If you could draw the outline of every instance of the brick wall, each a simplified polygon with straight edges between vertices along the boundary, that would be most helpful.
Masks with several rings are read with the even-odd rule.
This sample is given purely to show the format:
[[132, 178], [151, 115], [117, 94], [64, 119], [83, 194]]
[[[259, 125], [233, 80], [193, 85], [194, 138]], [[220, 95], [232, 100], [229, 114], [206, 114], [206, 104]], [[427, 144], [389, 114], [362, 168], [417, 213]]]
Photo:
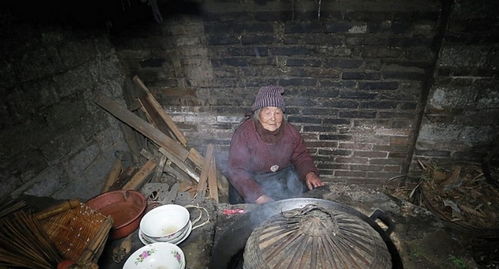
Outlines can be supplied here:
[[99, 193], [104, 177], [113, 163], [115, 151], [128, 150], [118, 122], [101, 109], [97, 107], [93, 101], [97, 94], [105, 94], [119, 100], [123, 103], [122, 84], [124, 77], [114, 50], [104, 32], [89, 32], [53, 26], [44, 26], [22, 23], [7, 14], [1, 13], [0, 18], [3, 23], [0, 32], [2, 39], [0, 46], [0, 73], [3, 77], [0, 81], [0, 91], [2, 98], [0, 102], [0, 185], [0, 196], [23, 193], [65, 199], [74, 198], [87, 199]]
[[499, 5], [496, 1], [478, 1], [459, 0], [449, 7], [449, 20], [438, 59], [434, 85], [431, 88], [416, 146], [411, 172], [416, 174], [420, 168], [414, 163], [419, 159], [426, 160], [431, 159], [437, 162], [475, 161], [479, 162], [483, 155], [487, 153], [493, 143], [497, 143], [499, 131], [499, 90], [497, 72], [499, 65], [499, 46], [497, 42], [499, 35], [497, 9]]
[[224, 170], [231, 135], [250, 106], [259, 87], [264, 85], [273, 84], [284, 86], [288, 120], [300, 129], [324, 179], [371, 183], [381, 182], [403, 173], [413, 141], [422, 92], [435, 56], [431, 46], [437, 31], [440, 8], [438, 1], [415, 2], [411, 1], [254, 1], [235, 2], [227, 1], [205, 1], [199, 8], [203, 12], [198, 16], [172, 16], [162, 25], [149, 25], [114, 34], [112, 39], [122, 60], [127, 63], [130, 74], [140, 76], [183, 129], [191, 145], [203, 152], [207, 142], [216, 144], [219, 163]]

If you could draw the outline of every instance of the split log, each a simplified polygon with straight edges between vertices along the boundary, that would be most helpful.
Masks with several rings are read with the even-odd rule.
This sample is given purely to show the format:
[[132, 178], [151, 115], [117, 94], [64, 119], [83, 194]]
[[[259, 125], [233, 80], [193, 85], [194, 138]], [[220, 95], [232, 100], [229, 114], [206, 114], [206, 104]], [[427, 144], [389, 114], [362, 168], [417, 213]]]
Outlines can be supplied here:
[[197, 193], [198, 197], [204, 197], [207, 187], [207, 183], [209, 171], [211, 168], [211, 163], [213, 158], [213, 154], [214, 148], [212, 144], [208, 144], [206, 152], [206, 154], [202, 168], [200, 177], [199, 182], [197, 188]]
[[189, 159], [195, 164], [199, 167], [203, 167], [202, 166], [204, 162], [204, 158], [195, 148], [191, 148], [188, 154], [188, 159]]
[[147, 101], [151, 106], [151, 108], [155, 110], [159, 116], [169, 128], [173, 133], [176, 138], [181, 144], [185, 146], [188, 142], [182, 133], [177, 127], [172, 119], [164, 110], [154, 97], [149, 90], [140, 79], [138, 76], [134, 76], [133, 81], [139, 86], [146, 92], [146, 96], [141, 101]]
[[68, 200], [55, 205], [46, 209], [35, 214], [34, 217], [39, 220], [43, 220], [73, 208], [80, 206], [80, 201], [75, 199], [71, 199], [73, 200]]
[[157, 164], [154, 160], [148, 160], [141, 168], [125, 185], [122, 189], [125, 190], [137, 190], [144, 182], [146, 178], [150, 175]]
[[178, 167], [182, 170], [193, 179], [196, 183], [199, 182], [199, 176], [195, 171], [182, 161], [169, 152], [165, 149], [163, 148], [159, 148], [159, 151], [163, 154]]
[[183, 173], [172, 166], [173, 163], [169, 160], [168, 159], [163, 169], [163, 171], [167, 173], [176, 178], [177, 181], [182, 182], [190, 182], [190, 180], [188, 180], [189, 176], [187, 174]]
[[141, 108], [144, 113], [145, 114], [148, 121], [165, 134], [167, 134], [172, 138], [176, 139], [175, 135], [161, 118], [161, 117], [154, 107], [146, 97], [141, 97], [137, 99], [140, 104], [141, 104]]
[[186, 193], [188, 193], [190, 198], [194, 197], [196, 194], [196, 186], [193, 185], [189, 183], [185, 182], [181, 182], [179, 186], [179, 194]]
[[165, 155], [161, 156], [160, 160], [154, 175], [152, 181], [155, 182], [159, 182], [161, 179], [167, 159]]
[[209, 172], [208, 175], [208, 181], [209, 197], [218, 203], [219, 201], [218, 193], [216, 165], [216, 161], [213, 155], [209, 158], [211, 159]]
[[122, 108], [119, 104], [115, 102], [107, 96], [101, 96], [97, 98], [96, 103], [119, 119], [132, 127], [162, 147], [163, 147], [176, 157], [181, 160], [185, 160], [188, 156], [189, 152], [184, 147], [150, 124], [141, 118], [126, 109]]

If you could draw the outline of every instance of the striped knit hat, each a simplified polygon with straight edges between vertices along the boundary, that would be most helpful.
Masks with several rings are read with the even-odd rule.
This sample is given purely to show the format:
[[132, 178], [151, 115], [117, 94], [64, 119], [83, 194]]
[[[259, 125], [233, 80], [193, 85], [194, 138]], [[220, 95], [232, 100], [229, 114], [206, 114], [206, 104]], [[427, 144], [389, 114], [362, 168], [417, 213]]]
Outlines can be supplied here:
[[252, 106], [252, 111], [255, 111], [261, 108], [266, 107], [280, 107], [284, 112], [285, 104], [282, 95], [284, 92], [284, 88], [279, 86], [265, 86], [260, 88], [256, 96], [255, 101]]

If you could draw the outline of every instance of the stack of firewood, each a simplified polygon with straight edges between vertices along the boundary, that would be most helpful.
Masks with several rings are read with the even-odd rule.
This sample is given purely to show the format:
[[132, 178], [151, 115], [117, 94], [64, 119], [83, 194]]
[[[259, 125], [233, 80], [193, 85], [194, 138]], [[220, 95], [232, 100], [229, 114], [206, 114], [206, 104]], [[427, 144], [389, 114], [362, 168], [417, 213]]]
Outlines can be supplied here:
[[165, 174], [176, 179], [175, 183], [168, 187], [169, 192], [174, 191], [190, 194], [191, 198], [203, 199], [207, 197], [219, 203], [219, 198], [226, 199], [228, 188], [227, 181], [223, 175], [217, 171], [214, 155], [214, 146], [209, 143], [204, 157], [195, 148], [188, 148], [188, 141], [167, 112], [163, 108], [140, 79], [136, 75], [133, 80], [143, 93], [137, 100], [139, 108], [136, 114], [106, 96], [101, 96], [96, 100], [97, 104], [146, 138], [150, 145], [148, 149], [142, 149], [140, 155], [146, 159], [141, 167], [124, 169], [121, 160], [117, 159], [106, 178], [102, 192], [114, 189], [132, 189], [137, 190], [141, 188], [150, 196], [158, 192], [146, 187], [163, 182]]

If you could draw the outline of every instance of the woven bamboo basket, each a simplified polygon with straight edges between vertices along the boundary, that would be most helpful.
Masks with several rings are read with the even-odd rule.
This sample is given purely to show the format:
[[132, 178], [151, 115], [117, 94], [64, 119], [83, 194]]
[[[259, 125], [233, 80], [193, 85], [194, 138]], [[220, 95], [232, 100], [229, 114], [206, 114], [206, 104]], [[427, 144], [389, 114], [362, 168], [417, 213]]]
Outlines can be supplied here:
[[82, 203], [76, 200], [71, 200], [44, 211], [37, 214], [37, 218], [41, 221], [43, 230], [48, 234], [49, 238], [55, 245], [60, 254], [66, 259], [74, 261], [80, 264], [96, 263], [103, 251], [108, 235], [113, 223], [112, 217], [105, 216]]

